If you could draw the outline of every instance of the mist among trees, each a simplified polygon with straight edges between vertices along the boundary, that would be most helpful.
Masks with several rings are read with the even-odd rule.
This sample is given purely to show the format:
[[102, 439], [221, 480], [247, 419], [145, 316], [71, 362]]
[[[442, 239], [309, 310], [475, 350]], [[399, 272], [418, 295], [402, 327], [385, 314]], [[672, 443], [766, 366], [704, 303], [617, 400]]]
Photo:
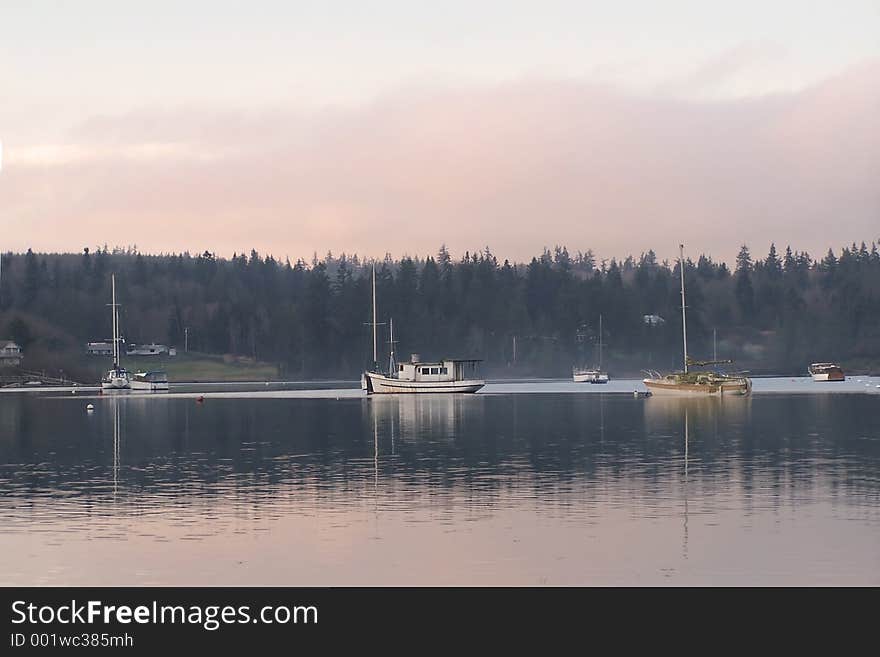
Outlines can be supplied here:
[[[228, 259], [204, 254], [146, 255], [136, 250], [104, 247], [75, 254], [3, 254], [0, 288], [0, 338], [14, 339], [25, 348], [26, 364], [50, 370], [62, 363], [74, 371], [87, 342], [110, 338], [110, 273], [116, 273], [122, 332], [127, 342], [159, 342], [183, 349], [186, 328], [190, 351], [237, 355], [278, 365], [281, 375], [288, 378], [356, 378], [372, 361], [370, 278], [373, 262], [342, 254], [291, 263], [253, 252]], [[636, 375], [643, 367], [664, 370], [680, 367], [682, 350], [678, 262], [658, 261], [653, 251], [620, 260], [598, 261], [590, 251], [573, 253], [562, 247], [546, 250], [527, 263], [500, 262], [488, 248], [454, 257], [442, 246], [434, 257], [376, 261], [379, 322], [379, 363], [387, 362], [388, 319], [393, 318], [399, 359], [417, 351], [424, 357], [473, 357], [485, 359], [484, 373], [490, 376], [567, 376], [573, 364], [595, 364], [599, 317], [603, 317], [604, 366], [615, 376]], [[773, 245], [766, 255], [755, 255], [744, 245], [732, 267], [703, 255], [686, 261], [689, 351], [694, 356], [736, 359], [735, 368], [757, 373], [802, 374], [810, 361], [835, 360], [854, 370], [880, 369], [880, 255], [876, 244], [860, 243], [818, 257]], [[646, 315], [661, 317], [663, 322], [646, 322]]]

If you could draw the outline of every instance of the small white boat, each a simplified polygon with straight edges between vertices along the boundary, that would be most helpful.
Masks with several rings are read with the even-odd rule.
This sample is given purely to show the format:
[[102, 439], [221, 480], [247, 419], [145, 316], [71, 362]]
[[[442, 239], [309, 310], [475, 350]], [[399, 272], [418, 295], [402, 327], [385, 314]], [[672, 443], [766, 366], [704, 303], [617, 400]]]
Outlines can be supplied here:
[[600, 384], [608, 383], [609, 379], [608, 374], [598, 369], [573, 369], [573, 382]]
[[131, 389], [131, 384], [130, 373], [123, 368], [115, 367], [106, 373], [102, 379], [101, 384], [102, 389], [108, 390], [123, 389]]
[[134, 374], [130, 381], [130, 387], [134, 390], [165, 391], [169, 390], [169, 384], [167, 374], [163, 371], [149, 371], [147, 372], [139, 372]]
[[111, 274], [112, 300], [111, 306], [112, 312], [113, 348], [113, 365], [111, 369], [106, 372], [102, 379], [101, 384], [102, 389], [107, 390], [111, 390], [130, 389], [130, 375], [128, 371], [120, 365], [118, 304], [116, 303], [115, 284], [115, 274]]
[[610, 378], [607, 372], [602, 371], [602, 336], [603, 332], [602, 325], [602, 316], [600, 313], [599, 322], [599, 365], [595, 368], [573, 368], [572, 374], [573, 382], [597, 384], [604, 384], [609, 382]]
[[838, 365], [834, 363], [813, 363], [808, 367], [808, 372], [814, 381], [845, 381], [845, 376], [843, 369]]

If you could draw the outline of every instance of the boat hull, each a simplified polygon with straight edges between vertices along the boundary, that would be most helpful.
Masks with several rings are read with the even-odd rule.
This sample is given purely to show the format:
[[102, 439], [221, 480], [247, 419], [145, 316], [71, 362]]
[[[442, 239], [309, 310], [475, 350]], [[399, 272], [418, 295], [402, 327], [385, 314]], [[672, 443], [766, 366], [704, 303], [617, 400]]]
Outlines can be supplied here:
[[114, 378], [108, 381], [102, 381], [101, 385], [102, 389], [107, 390], [122, 390], [132, 388], [130, 383], [127, 379], [119, 377], [121, 378]]
[[573, 381], [579, 383], [603, 384], [609, 382], [609, 377], [606, 373], [587, 372], [585, 373], [577, 373], [573, 374]]
[[832, 372], [828, 373], [824, 373], [812, 374], [811, 376], [814, 381], [845, 381], [845, 375], [841, 372]]
[[153, 382], [132, 380], [129, 387], [133, 390], [152, 391], [169, 391], [169, 384], [166, 382]]
[[751, 390], [751, 385], [747, 380], [704, 383], [692, 383], [646, 379], [642, 381], [652, 394], [674, 396], [719, 396], [726, 395], [741, 396], [749, 394]]
[[411, 381], [392, 378], [376, 373], [366, 373], [362, 382], [362, 388], [366, 390], [367, 394], [422, 394], [445, 393], [475, 393], [486, 385], [484, 380], [430, 381]]

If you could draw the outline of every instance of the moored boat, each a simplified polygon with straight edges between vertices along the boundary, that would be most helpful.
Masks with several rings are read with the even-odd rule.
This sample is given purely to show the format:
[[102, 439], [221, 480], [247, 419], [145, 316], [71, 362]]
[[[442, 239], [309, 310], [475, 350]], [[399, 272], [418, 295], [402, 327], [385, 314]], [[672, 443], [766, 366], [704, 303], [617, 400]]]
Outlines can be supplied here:
[[654, 372], [650, 372], [650, 377], [643, 380], [646, 386], [653, 394], [674, 395], [746, 395], [750, 393], [752, 387], [750, 378], [742, 376], [734, 376], [712, 372], [691, 372], [670, 373], [664, 376]]
[[163, 391], [169, 390], [169, 384], [167, 375], [164, 371], [154, 370], [156, 371], [139, 372], [134, 374], [130, 381], [130, 387], [134, 390]]
[[473, 393], [484, 387], [485, 381], [476, 377], [476, 366], [481, 361], [474, 359], [445, 359], [435, 362], [422, 362], [417, 354], [413, 354], [411, 362], [398, 364], [397, 371], [391, 375], [375, 372], [366, 372], [364, 376], [367, 394], [386, 393]]
[[610, 379], [608, 374], [598, 369], [582, 369], [574, 368], [572, 375], [574, 382], [600, 384], [608, 383]]
[[379, 372], [376, 333], [377, 325], [375, 267], [373, 267], [372, 287], [373, 369], [362, 374], [361, 387], [368, 394], [445, 393], [475, 393], [485, 385], [485, 381], [477, 377], [476, 370], [479, 359], [443, 359], [431, 362], [422, 361], [418, 354], [413, 354], [409, 363], [397, 363], [395, 359], [393, 325], [393, 320], [389, 321], [390, 339], [389, 363], [387, 372]]
[[597, 384], [604, 384], [609, 382], [610, 378], [607, 372], [602, 371], [602, 317], [600, 314], [599, 321], [599, 362], [598, 367], [590, 368], [573, 368], [572, 374], [573, 382]]
[[740, 374], [731, 375], [710, 371], [690, 371], [689, 366], [705, 366], [733, 362], [729, 360], [696, 361], [688, 356], [687, 343], [683, 245], [680, 245], [680, 264], [684, 363], [683, 371], [662, 375], [654, 371], [648, 371], [649, 377], [642, 381], [652, 394], [704, 396], [715, 395], [746, 395], [751, 392], [752, 384], [749, 378]]
[[111, 274], [112, 301], [111, 305], [112, 313], [113, 351], [113, 363], [112, 368], [105, 373], [101, 381], [101, 386], [103, 390], [117, 390], [130, 389], [130, 374], [120, 363], [120, 348], [118, 305], [116, 302], [115, 283], [115, 274]]
[[845, 381], [845, 376], [844, 371], [838, 364], [832, 363], [813, 363], [808, 367], [808, 372], [814, 381]]

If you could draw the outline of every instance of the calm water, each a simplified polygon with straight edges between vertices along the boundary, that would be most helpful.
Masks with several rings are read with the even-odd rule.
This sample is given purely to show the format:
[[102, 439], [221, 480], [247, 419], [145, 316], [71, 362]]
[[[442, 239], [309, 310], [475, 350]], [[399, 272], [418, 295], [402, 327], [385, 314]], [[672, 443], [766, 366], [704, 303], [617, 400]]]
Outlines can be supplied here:
[[876, 379], [859, 378], [840, 384], [812, 384], [804, 379], [758, 380], [750, 399], [675, 400], [633, 397], [634, 382], [615, 382], [604, 388], [559, 382], [494, 384], [476, 396], [363, 397], [357, 389], [292, 390], [290, 386], [185, 388], [167, 395], [93, 395], [50, 392], [0, 394], [0, 512], [1, 584], [325, 585], [330, 584], [815, 584], [880, 585], [880, 390]]

